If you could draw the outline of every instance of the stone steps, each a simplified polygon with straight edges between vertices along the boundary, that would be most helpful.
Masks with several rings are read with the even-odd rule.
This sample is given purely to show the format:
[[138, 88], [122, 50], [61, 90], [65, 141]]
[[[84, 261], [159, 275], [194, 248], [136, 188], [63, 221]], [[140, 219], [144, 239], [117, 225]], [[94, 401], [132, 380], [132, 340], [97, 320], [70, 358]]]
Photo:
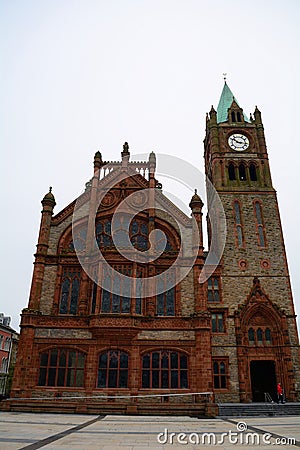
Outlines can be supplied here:
[[271, 403], [251, 403], [247, 404], [235, 403], [222, 403], [218, 404], [219, 410], [219, 416], [224, 417], [231, 417], [264, 416], [281, 416], [300, 415], [300, 403], [287, 403], [283, 404]]
[[34, 399], [36, 400], [24, 399], [24, 400], [15, 398], [4, 400], [0, 403], [0, 411], [7, 411], [40, 412], [91, 414], [122, 414], [145, 415], [153, 415], [157, 416], [162, 415], [183, 415], [194, 417], [213, 417], [217, 416], [218, 410], [217, 404], [213, 403], [146, 403], [139, 402], [139, 403], [110, 402], [90, 401], [86, 399], [71, 400], [58, 398], [54, 399]]

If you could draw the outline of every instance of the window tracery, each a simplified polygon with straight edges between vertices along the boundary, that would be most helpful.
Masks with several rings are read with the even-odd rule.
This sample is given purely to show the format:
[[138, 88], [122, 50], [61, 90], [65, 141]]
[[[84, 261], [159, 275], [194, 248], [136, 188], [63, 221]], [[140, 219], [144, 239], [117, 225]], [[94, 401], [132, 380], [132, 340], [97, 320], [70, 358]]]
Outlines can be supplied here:
[[98, 369], [98, 373], [97, 388], [127, 388], [128, 380], [128, 355], [126, 352], [118, 350], [111, 350], [104, 352], [99, 355]]
[[217, 389], [227, 389], [227, 380], [228, 376], [227, 371], [227, 361], [219, 360], [215, 361], [213, 361], [213, 374], [214, 388]]
[[[126, 222], [123, 215], [114, 215], [113, 234], [112, 231], [112, 218], [97, 220], [95, 226], [95, 237], [98, 245], [102, 251], [110, 250], [115, 248], [115, 243], [118, 248], [130, 249], [132, 245], [136, 249], [143, 252], [150, 248], [149, 235], [149, 229], [148, 222], [139, 218], [134, 218], [129, 225], [129, 238], [126, 229]], [[69, 243], [66, 250], [71, 251], [84, 251], [87, 234], [86, 231], [86, 227], [78, 227], [75, 231], [75, 236]], [[166, 236], [166, 245], [163, 252], [172, 252], [176, 251], [176, 247], [167, 229], [162, 229]], [[155, 229], [161, 229], [158, 225]]]
[[76, 314], [77, 310], [79, 294], [80, 284], [80, 269], [76, 268], [66, 268], [63, 270], [61, 291], [59, 309], [59, 314]]

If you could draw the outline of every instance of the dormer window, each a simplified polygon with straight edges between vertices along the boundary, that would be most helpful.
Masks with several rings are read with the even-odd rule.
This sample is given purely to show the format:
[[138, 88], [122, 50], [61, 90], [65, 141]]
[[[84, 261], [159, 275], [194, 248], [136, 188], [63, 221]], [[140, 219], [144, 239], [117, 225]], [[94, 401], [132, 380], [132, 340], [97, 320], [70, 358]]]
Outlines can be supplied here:
[[229, 122], [234, 123], [240, 123], [244, 122], [244, 118], [243, 111], [235, 101], [233, 101], [231, 106], [228, 110], [228, 118]]

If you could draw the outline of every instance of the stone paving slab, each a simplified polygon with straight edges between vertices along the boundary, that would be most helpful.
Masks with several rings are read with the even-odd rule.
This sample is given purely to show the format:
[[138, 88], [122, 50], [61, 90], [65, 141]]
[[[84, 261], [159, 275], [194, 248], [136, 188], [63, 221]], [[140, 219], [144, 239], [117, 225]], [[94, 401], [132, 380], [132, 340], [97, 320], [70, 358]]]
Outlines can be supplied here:
[[[123, 450], [188, 449], [206, 448], [239, 450], [247, 448], [255, 449], [260, 448], [269, 448], [268, 444], [263, 444], [262, 437], [264, 433], [270, 433], [270, 445], [289, 449], [300, 447], [300, 417], [271, 417], [232, 419], [199, 419], [186, 417], [124, 416], [109, 415], [105, 417], [99, 416], [68, 414], [41, 414], [6, 412], [0, 412], [0, 450], [18, 450], [22, 449], [35, 450], [41, 448], [47, 450], [116, 450], [120, 447]], [[287, 442], [278, 444], [275, 443], [275, 438], [296, 438], [296, 445]], [[254, 434], [259, 441], [245, 443], [246, 433]], [[231, 438], [240, 440], [236, 443], [229, 441], [228, 432], [234, 433]], [[248, 429], [237, 431], [237, 425]], [[188, 442], [195, 442], [198, 435], [199, 442], [194, 444]], [[185, 437], [179, 437], [179, 433], [185, 433]], [[203, 438], [203, 433], [211, 433], [207, 435]], [[159, 443], [157, 438], [161, 432]], [[164, 440], [168, 440], [166, 444], [162, 444]], [[43, 439], [50, 438], [49, 442]], [[175, 433], [172, 437], [170, 433]]]

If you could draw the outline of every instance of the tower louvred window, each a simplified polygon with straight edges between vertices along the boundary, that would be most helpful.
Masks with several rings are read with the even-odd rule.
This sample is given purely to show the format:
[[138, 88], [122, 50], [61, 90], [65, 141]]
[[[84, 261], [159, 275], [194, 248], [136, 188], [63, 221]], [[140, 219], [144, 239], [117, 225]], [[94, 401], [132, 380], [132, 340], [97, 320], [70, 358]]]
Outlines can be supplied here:
[[229, 180], [231, 181], [236, 180], [235, 165], [232, 163], [230, 163], [228, 167], [228, 172]]
[[246, 172], [245, 165], [242, 163], [240, 163], [239, 168], [239, 177], [240, 181], [246, 181]]
[[257, 181], [257, 173], [255, 164], [251, 163], [249, 167], [250, 179], [252, 181]]

